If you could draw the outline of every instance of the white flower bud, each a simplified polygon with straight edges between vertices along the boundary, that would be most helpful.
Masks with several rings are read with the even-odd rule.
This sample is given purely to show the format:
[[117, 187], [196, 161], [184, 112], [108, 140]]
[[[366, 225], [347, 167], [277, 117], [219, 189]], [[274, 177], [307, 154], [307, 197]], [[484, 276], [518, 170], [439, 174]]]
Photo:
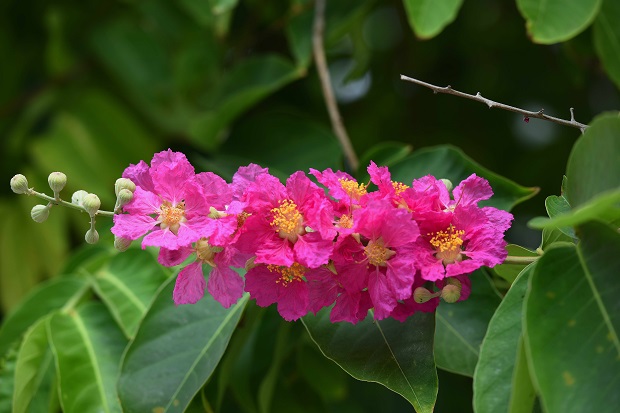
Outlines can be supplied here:
[[77, 190], [72, 196], [71, 200], [72, 204], [80, 206], [82, 206], [83, 200], [84, 197], [88, 194], [86, 191], [82, 190]]
[[114, 246], [118, 251], [123, 252], [127, 250], [130, 246], [132, 242], [132, 240], [120, 237], [115, 236], [114, 239]]
[[101, 202], [99, 198], [96, 194], [88, 194], [83, 197], [82, 202], [82, 206], [87, 213], [91, 216], [94, 216], [101, 206]]
[[10, 184], [11, 188], [14, 193], [21, 194], [29, 193], [30, 189], [28, 187], [28, 183], [27, 179], [24, 175], [20, 174], [17, 174], [11, 179]]
[[67, 182], [67, 178], [65, 174], [61, 172], [52, 172], [48, 178], [48, 183], [55, 195], [59, 193], [65, 186]]
[[125, 205], [130, 202], [133, 198], [133, 192], [132, 192], [128, 189], [125, 188], [120, 190], [117, 196], [117, 204], [119, 208]]
[[133, 193], [136, 189], [136, 185], [129, 179], [125, 178], [120, 178], [116, 180], [115, 185], [115, 195], [118, 197], [122, 189], [126, 189]]
[[50, 206], [40, 204], [34, 206], [31, 211], [31, 216], [34, 221], [38, 223], [41, 223], [45, 221], [49, 216]]
[[86, 232], [85, 237], [85, 241], [89, 244], [94, 244], [98, 242], [99, 240], [99, 234], [93, 227]]

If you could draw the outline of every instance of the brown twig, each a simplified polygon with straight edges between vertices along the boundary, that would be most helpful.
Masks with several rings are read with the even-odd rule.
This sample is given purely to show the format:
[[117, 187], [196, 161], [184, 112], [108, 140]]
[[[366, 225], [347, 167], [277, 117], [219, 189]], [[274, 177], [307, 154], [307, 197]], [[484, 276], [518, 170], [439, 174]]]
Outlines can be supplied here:
[[325, 21], [324, 17], [325, 7], [325, 0], [316, 0], [312, 39], [313, 45], [313, 53], [326, 105], [330, 118], [333, 130], [343, 150], [345, 158], [353, 171], [357, 171], [359, 162], [341, 118], [331, 85], [330, 75], [327, 66], [323, 42]]
[[401, 74], [401, 80], [407, 81], [429, 88], [435, 93], [440, 93], [449, 94], [484, 103], [490, 108], [494, 108], [494, 107], [517, 113], [522, 114], [527, 121], [530, 118], [537, 118], [563, 125], [577, 128], [583, 133], [589, 126], [576, 121], [574, 115], [574, 109], [570, 108], [571, 119], [567, 120], [551, 116], [544, 114], [544, 109], [540, 109], [539, 111], [529, 111], [490, 100], [482, 96], [479, 92], [475, 95], [465, 93], [455, 90], [449, 85], [446, 87], [439, 87]]

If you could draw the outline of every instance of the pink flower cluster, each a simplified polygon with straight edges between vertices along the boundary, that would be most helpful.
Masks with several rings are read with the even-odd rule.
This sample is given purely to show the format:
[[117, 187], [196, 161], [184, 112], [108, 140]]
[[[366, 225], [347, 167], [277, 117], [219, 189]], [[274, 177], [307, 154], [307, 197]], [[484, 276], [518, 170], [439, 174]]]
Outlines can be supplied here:
[[[174, 266], [192, 260], [178, 274], [173, 298], [176, 304], [195, 303], [203, 297], [205, 289], [227, 309], [247, 291], [261, 307], [277, 303], [278, 312], [287, 320], [293, 320], [331, 305], [331, 322], [346, 321], [353, 323], [363, 320], [373, 308], [375, 320], [390, 317], [403, 321], [416, 311], [434, 311], [441, 297], [454, 301], [466, 299], [471, 288], [467, 274], [483, 266], [494, 267], [506, 258], [504, 233], [510, 226], [512, 214], [492, 207], [479, 207], [478, 202], [492, 197], [492, 190], [485, 179], [472, 175], [463, 181], [450, 193], [443, 181], [429, 175], [415, 180], [409, 185], [392, 181], [388, 168], [372, 164], [367, 168], [376, 191], [343, 172], [309, 170], [324, 190], [301, 171], [294, 173], [283, 184], [266, 169], [254, 164], [239, 168], [230, 184], [211, 172], [196, 173], [183, 154], [168, 150], [155, 155], [150, 166], [143, 161], [126, 169], [123, 174], [137, 185], [133, 200], [124, 207], [124, 213], [115, 216], [112, 232], [118, 237], [134, 240], [143, 236], [142, 245], [160, 247], [158, 261], [165, 266]], [[212, 267], [207, 283], [201, 270], [205, 264]], [[248, 271], [243, 278], [234, 268], [244, 268]]]

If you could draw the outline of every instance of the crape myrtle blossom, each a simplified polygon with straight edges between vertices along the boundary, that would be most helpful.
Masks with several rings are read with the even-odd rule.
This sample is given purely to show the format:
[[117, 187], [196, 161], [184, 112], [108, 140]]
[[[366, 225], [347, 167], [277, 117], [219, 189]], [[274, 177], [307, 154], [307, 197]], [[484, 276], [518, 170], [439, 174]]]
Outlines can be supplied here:
[[[433, 312], [441, 300], [451, 303], [467, 299], [471, 290], [468, 274], [482, 266], [495, 266], [506, 258], [504, 233], [510, 226], [512, 214], [492, 207], [479, 207], [479, 202], [490, 198], [493, 193], [487, 181], [473, 174], [450, 191], [445, 182], [430, 175], [414, 180], [409, 184], [392, 181], [389, 169], [371, 162], [368, 170], [374, 190], [341, 171], [311, 169], [310, 173], [325, 189], [312, 182], [302, 171], [295, 172], [283, 184], [266, 169], [253, 164], [239, 168], [230, 184], [211, 172], [196, 173], [183, 154], [168, 150], [155, 155], [149, 165], [142, 161], [127, 168], [122, 175], [137, 184], [134, 198], [115, 217], [112, 232], [118, 237], [134, 240], [142, 237], [142, 247], [159, 247], [158, 261], [167, 267], [186, 263], [177, 276], [173, 297], [175, 304], [191, 304], [201, 300], [206, 290], [226, 308], [236, 303], [245, 290], [261, 307], [275, 304], [284, 319], [292, 321], [330, 306], [330, 321], [356, 323], [365, 319], [370, 309], [377, 320], [389, 317], [403, 321], [416, 312]], [[207, 281], [202, 270], [211, 266]], [[245, 268], [243, 277], [234, 268]]]

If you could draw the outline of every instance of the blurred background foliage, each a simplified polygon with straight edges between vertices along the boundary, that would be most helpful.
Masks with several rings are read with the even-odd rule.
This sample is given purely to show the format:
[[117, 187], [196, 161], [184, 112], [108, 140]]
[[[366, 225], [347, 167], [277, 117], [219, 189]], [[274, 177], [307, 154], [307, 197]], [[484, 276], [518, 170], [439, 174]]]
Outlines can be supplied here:
[[[6, 313], [38, 283], [62, 272], [88, 227], [87, 215], [55, 208], [45, 225], [35, 224], [28, 216], [35, 200], [16, 196], [9, 189], [9, 179], [18, 172], [27, 176], [32, 187], [47, 193], [46, 175], [58, 169], [69, 176], [64, 198], [79, 188], [99, 194], [106, 209], [112, 209], [114, 181], [128, 164], [151, 159], [153, 153], [170, 147], [185, 152], [198, 170], [213, 170], [229, 180], [237, 167], [255, 161], [283, 177], [299, 169], [344, 168], [341, 151], [330, 127], [311, 50], [313, 2], [306, 0], [6, 0], [0, 3], [0, 313]], [[595, 50], [606, 47], [596, 30], [604, 25], [601, 19], [565, 43], [536, 45], [529, 38], [517, 2], [464, 1], [456, 19], [435, 37], [423, 41], [412, 33], [403, 1], [338, 0], [327, 2], [325, 44], [334, 89], [344, 122], [362, 161], [381, 153], [375, 146], [390, 142], [389, 151], [405, 151], [448, 143], [459, 147], [478, 163], [525, 186], [539, 186], [542, 193], [514, 209], [516, 219], [508, 241], [534, 248], [539, 244], [540, 234], [524, 227], [531, 216], [545, 215], [543, 199], [558, 192], [570, 149], [580, 132], [533, 118], [527, 124], [519, 114], [490, 110], [484, 105], [429, 91], [399, 80], [400, 73], [530, 110], [544, 108], [547, 114], [569, 118], [569, 107], [575, 107], [577, 121], [588, 123], [597, 114], [620, 106], [618, 90], [607, 75]], [[316, 353], [316, 348], [305, 342], [307, 336], [294, 345], [313, 347], [294, 366], [308, 366], [281, 379], [312, 374], [313, 357], [334, 371], [334, 394], [320, 395], [328, 400], [342, 400], [340, 378], [364, 409], [379, 391], [384, 404], [406, 409], [407, 403], [379, 386], [356, 382]], [[449, 402], [469, 406], [468, 379], [443, 372], [437, 411], [452, 411]], [[252, 367], [264, 375], [269, 365]], [[452, 394], [450, 382], [464, 390]], [[300, 325], [290, 328], [305, 337]]]

